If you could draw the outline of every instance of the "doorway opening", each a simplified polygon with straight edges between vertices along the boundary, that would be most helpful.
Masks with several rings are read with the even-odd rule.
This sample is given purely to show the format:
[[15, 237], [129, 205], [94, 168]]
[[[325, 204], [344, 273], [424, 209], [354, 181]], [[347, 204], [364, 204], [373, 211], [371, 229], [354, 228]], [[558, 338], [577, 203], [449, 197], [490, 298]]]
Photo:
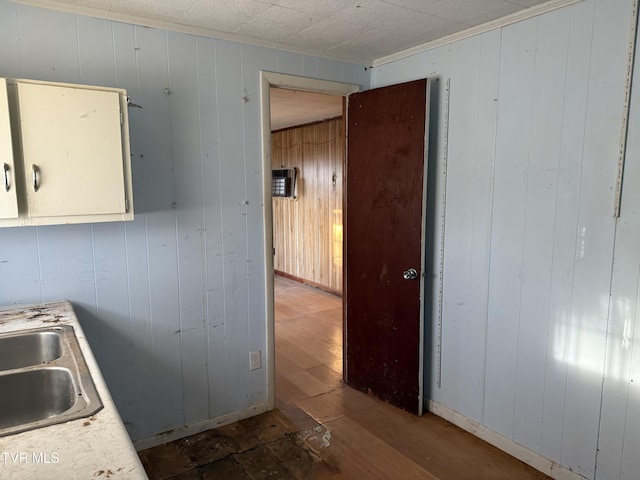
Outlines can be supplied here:
[[276, 407], [284, 411], [299, 401], [329, 392], [340, 386], [342, 379], [343, 348], [342, 287], [343, 279], [342, 224], [344, 141], [343, 97], [272, 87], [270, 91], [273, 237], [276, 373]]
[[[261, 72], [262, 137], [265, 178], [265, 242], [267, 254], [266, 284], [267, 288], [267, 384], [269, 409], [276, 407], [276, 383], [281, 394], [291, 400], [317, 395], [342, 379], [342, 348], [343, 311], [341, 298], [342, 286], [342, 177], [344, 153], [343, 97], [358, 90], [359, 86], [272, 73]], [[323, 121], [293, 119], [300, 104], [313, 99], [325, 102], [318, 109], [327, 109], [338, 100], [340, 116], [322, 112]], [[273, 169], [294, 171], [293, 182], [286, 195], [273, 197]], [[292, 118], [287, 125], [277, 114], [272, 118], [271, 112], [272, 97], [290, 111], [284, 116]], [[300, 121], [304, 126], [293, 127]]]

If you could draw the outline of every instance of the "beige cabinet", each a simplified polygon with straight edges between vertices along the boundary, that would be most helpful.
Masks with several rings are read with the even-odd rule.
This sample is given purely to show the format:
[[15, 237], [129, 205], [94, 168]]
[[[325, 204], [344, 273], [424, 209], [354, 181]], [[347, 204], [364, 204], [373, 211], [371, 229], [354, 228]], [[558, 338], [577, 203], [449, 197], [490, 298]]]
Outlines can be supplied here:
[[9, 109], [6, 84], [6, 80], [0, 78], [0, 162], [2, 169], [2, 186], [0, 189], [0, 219], [13, 219], [18, 218], [18, 205], [15, 181], [15, 171]]
[[0, 226], [37, 225], [132, 220], [133, 214], [126, 91], [119, 89], [8, 79], [0, 79], [0, 149], [3, 187], [0, 191]]

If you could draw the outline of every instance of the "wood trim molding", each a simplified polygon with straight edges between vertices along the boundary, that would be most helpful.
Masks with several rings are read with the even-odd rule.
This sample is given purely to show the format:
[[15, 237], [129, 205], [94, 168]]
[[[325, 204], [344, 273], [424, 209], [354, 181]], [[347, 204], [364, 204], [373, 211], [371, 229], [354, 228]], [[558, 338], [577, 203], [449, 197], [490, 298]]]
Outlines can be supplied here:
[[337, 296], [342, 298], [342, 292], [336, 289], [333, 289], [324, 285], [311, 281], [277, 270], [274, 270], [274, 274], [284, 277], [302, 284], [307, 285]]

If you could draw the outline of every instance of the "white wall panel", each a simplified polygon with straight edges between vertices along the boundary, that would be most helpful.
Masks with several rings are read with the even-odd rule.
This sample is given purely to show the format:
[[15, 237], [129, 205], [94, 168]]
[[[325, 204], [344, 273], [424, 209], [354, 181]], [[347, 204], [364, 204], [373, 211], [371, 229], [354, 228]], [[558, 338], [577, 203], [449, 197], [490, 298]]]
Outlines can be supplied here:
[[311, 57], [306, 55], [302, 55], [302, 59], [303, 65], [302, 75], [308, 77], [312, 77], [314, 78], [318, 76], [318, 66], [316, 57]]
[[25, 304], [41, 302], [42, 296], [40, 272], [39, 255], [34, 255], [39, 249], [37, 231], [35, 227], [26, 228], [9, 228], [2, 232], [0, 239], [0, 269], [3, 277], [0, 281], [1, 296], [7, 299], [11, 299], [17, 304]]
[[198, 101], [201, 133], [200, 137], [203, 184], [203, 204], [204, 208], [206, 301], [205, 300], [207, 350], [209, 414], [212, 417], [225, 413], [225, 397], [219, 394], [219, 386], [225, 383], [225, 336], [224, 332], [225, 318], [224, 302], [223, 251], [221, 221], [221, 185], [218, 122], [217, 118], [216, 73], [216, 60], [215, 41], [208, 39], [197, 38], [198, 64]]
[[520, 301], [514, 421], [514, 441], [540, 452], [543, 413], [545, 377], [545, 366], [547, 362], [547, 340], [549, 333], [549, 311], [553, 262], [554, 235], [557, 197], [564, 189], [564, 185], [559, 184], [560, 156], [563, 117], [570, 10], [566, 9], [553, 15], [540, 16], [536, 22], [536, 36], [531, 113], [530, 139], [528, 155], [524, 236]]
[[563, 422], [565, 406], [564, 401], [568, 364], [560, 359], [567, 348], [569, 340], [573, 285], [577, 246], [576, 242], [584, 136], [584, 121], [575, 121], [586, 117], [588, 81], [591, 58], [590, 49], [594, 10], [594, 2], [578, 4], [570, 9], [569, 40], [566, 67], [566, 78], [558, 88], [563, 90], [564, 96], [558, 176], [558, 190], [554, 218], [553, 258], [549, 296], [548, 333], [547, 338], [541, 445], [541, 452], [547, 457], [557, 462], [561, 461]]
[[[636, 79], [632, 92], [625, 172], [623, 201], [616, 239], [621, 242], [616, 246], [610, 322], [612, 334], [608, 342], [608, 351], [605, 368], [609, 375], [605, 377], [599, 452], [603, 457], [602, 468], [598, 462], [598, 472], [606, 472], [613, 466], [613, 474], [601, 478], [616, 478], [619, 457], [622, 452], [620, 479], [633, 480], [640, 471], [640, 260], [637, 247], [640, 242], [640, 157], [640, 83]], [[636, 47], [634, 79], [640, 78], [640, 48]], [[622, 429], [625, 435], [620, 446]], [[610, 421], [614, 427], [607, 426]]]
[[572, 298], [571, 327], [568, 349], [562, 360], [568, 363], [561, 463], [588, 477], [594, 476], [602, 392], [603, 371], [614, 239], [613, 194], [616, 179], [624, 84], [631, 12], [631, 2], [596, 2], [595, 6], [587, 103], [583, 157], [577, 230], [577, 251]]
[[[633, 347], [631, 375], [628, 388], [627, 407], [625, 412], [624, 435], [622, 449], [622, 460], [621, 464], [606, 465], [606, 460], [603, 459], [602, 476], [598, 469], [598, 478], [609, 479], [633, 480], [637, 478], [640, 467], [640, 390], [637, 385], [640, 380], [639, 354], [640, 348], [637, 338], [637, 331], [634, 327], [635, 333]], [[611, 444], [601, 441], [602, 449], [599, 451], [613, 449], [614, 457], [618, 457], [620, 445], [619, 441], [620, 431], [617, 431], [618, 438], [613, 438]], [[614, 476], [620, 467], [620, 477]], [[613, 465], [613, 474], [607, 469]], [[637, 325], [638, 318], [636, 314], [634, 325]], [[624, 396], [624, 386], [620, 392]], [[616, 422], [618, 426], [622, 422]]]
[[168, 39], [169, 79], [169, 97], [173, 158], [173, 184], [175, 192], [176, 211], [178, 284], [180, 316], [182, 382], [184, 405], [184, 424], [190, 424], [208, 418], [209, 406], [208, 391], [206, 337], [201, 334], [205, 328], [205, 248], [202, 161], [199, 121], [198, 87], [199, 77], [192, 72], [198, 72], [196, 38], [189, 35], [170, 33]]
[[[346, 82], [351, 82], [352, 77], [354, 84], [368, 87], [370, 83], [370, 68], [355, 64], [345, 64], [345, 75], [343, 81]], [[353, 78], [351, 75], [351, 65], [353, 68]]]
[[473, 186], [469, 209], [473, 212], [471, 219], [472, 231], [468, 292], [469, 311], [468, 344], [466, 399], [465, 410], [472, 419], [479, 421], [484, 417], [485, 381], [485, 353], [487, 336], [489, 279], [493, 194], [493, 178], [498, 98], [499, 57], [501, 36], [498, 30], [481, 35], [480, 43], [479, 70], [477, 80], [470, 77], [469, 82], [477, 82], [479, 93], [475, 145], [475, 161], [472, 168], [477, 174], [473, 176]]
[[533, 78], [535, 70], [536, 20], [504, 28], [502, 34], [498, 99], [497, 127], [493, 201], [487, 343], [486, 359], [485, 412], [484, 421], [488, 427], [508, 437], [513, 436], [517, 366], [519, 358], [518, 345], [523, 274], [522, 268], [525, 236], [529, 154], [531, 135]]
[[[97, 334], [94, 339], [96, 354], [100, 362], [104, 376], [113, 384], [116, 391], [127, 392], [120, 397], [118, 405], [126, 417], [131, 417], [131, 407], [134, 391], [126, 388], [134, 379], [132, 375], [134, 353], [130, 343], [129, 284], [126, 280], [127, 268], [127, 250], [124, 224], [113, 225], [107, 224], [96, 224], [91, 226], [95, 280], [95, 314], [91, 315], [91, 322], [97, 325]], [[115, 64], [112, 26], [108, 23], [85, 17], [76, 18], [78, 41], [79, 82], [88, 84], [115, 85]], [[88, 322], [89, 313], [85, 312], [84, 324]]]
[[163, 402], [154, 402], [152, 409], [155, 419], [161, 430], [167, 430], [183, 424], [184, 406], [181, 371], [180, 315], [178, 283], [176, 211], [173, 171], [175, 167], [173, 158], [172, 129], [170, 113], [170, 93], [167, 32], [143, 28], [136, 28], [136, 46], [138, 79], [140, 87], [139, 102], [144, 108], [141, 112], [142, 122], [144, 181], [143, 195], [145, 204], [150, 305], [151, 351], [152, 358], [162, 358], [150, 369], [147, 384], [157, 398], [162, 398]]
[[[598, 449], [597, 476], [603, 479], [623, 479], [630, 480], [637, 477], [640, 470], [640, 390], [637, 385], [640, 380], [640, 330], [639, 326], [640, 276], [640, 199], [640, 103], [640, 84], [636, 81], [633, 86], [632, 93], [622, 201], [621, 215], [617, 223], [614, 259], [604, 373], [602, 408]], [[636, 47], [635, 66], [635, 79], [640, 71], [640, 49]]]
[[468, 208], [473, 191], [473, 166], [475, 162], [475, 147], [477, 136], [476, 121], [468, 112], [477, 112], [480, 92], [477, 88], [467, 88], [466, 78], [478, 78], [479, 62], [481, 47], [479, 42], [470, 41], [457, 43], [450, 49], [449, 60], [459, 68], [452, 71], [451, 92], [449, 117], [450, 131], [448, 150], [447, 183], [446, 188], [449, 194], [446, 207], [448, 219], [445, 240], [446, 245], [443, 314], [447, 321], [443, 326], [443, 342], [465, 346], [461, 348], [444, 350], [442, 354], [442, 370], [443, 400], [457, 410], [463, 409], [466, 402], [466, 394], [468, 349], [466, 343], [468, 333], [470, 308], [469, 301], [470, 257], [472, 253], [471, 247], [473, 235], [471, 218], [474, 212]]
[[[432, 352], [431, 398], [585, 477], [608, 479], [637, 477], [640, 430], [638, 396], [634, 386], [638, 371], [634, 332], [640, 263], [637, 252], [639, 220], [633, 209], [622, 216], [617, 238], [612, 213], [632, 1], [585, 0], [568, 7], [484, 34], [377, 67], [372, 75], [372, 86], [386, 85], [426, 76], [452, 79], [446, 200], [442, 345], [442, 388], [436, 387], [438, 339], [435, 334], [428, 337], [427, 350]], [[436, 156], [437, 174], [442, 175], [444, 120], [440, 103]], [[624, 189], [633, 206], [638, 172], [627, 166]], [[431, 213], [437, 217], [443, 212], [441, 177], [431, 181], [439, 190]], [[433, 331], [438, 320], [438, 302], [433, 302], [428, 313]], [[480, 138], [483, 143], [484, 160], [474, 159]], [[430, 297], [438, 298], [438, 284], [434, 282]], [[439, 239], [440, 225], [435, 225], [432, 237]], [[479, 71], [484, 71], [486, 84], [477, 80]], [[437, 260], [431, 273], [436, 277], [440, 272]], [[497, 114], [491, 115], [490, 101], [497, 105]], [[617, 241], [615, 263], [613, 259], [614, 237]]]
[[75, 305], [86, 314], [82, 326], [86, 333], [89, 340], [94, 342], [96, 349], [95, 354], [99, 359], [101, 355], [101, 346], [99, 342], [100, 327], [95, 318], [96, 308], [96, 288], [91, 225], [80, 224], [76, 226], [67, 225], [63, 226], [56, 226], [46, 229], [37, 228], [37, 235], [42, 301], [51, 301], [64, 299], [67, 292], [74, 292]]
[[17, 9], [18, 14], [17, 18], [21, 67], [21, 75], [25, 78], [66, 82], [78, 82], [79, 76], [78, 49], [76, 16], [64, 13], [31, 8], [19, 5]]
[[356, 79], [366, 88], [370, 78], [363, 66], [327, 61], [318, 69], [318, 58], [234, 43], [43, 10], [0, 0], [0, 75], [124, 87], [134, 102], [144, 109], [129, 108], [135, 215], [133, 222], [4, 229], [0, 233], [0, 306], [66, 298], [72, 301], [85, 328], [125, 424], [134, 440], [266, 403], [266, 369], [249, 372], [248, 361], [250, 349], [266, 350], [265, 265], [258, 85], [260, 69], [305, 75], [335, 77], [342, 81]]
[[88, 17], [77, 17], [77, 38], [79, 61], [79, 83], [91, 85], [113, 85], [115, 81], [116, 69], [115, 70], [114, 34], [112, 24]]
[[[262, 189], [263, 182], [261, 141], [262, 132], [260, 108], [260, 80], [259, 71], [276, 71], [277, 55], [274, 50], [261, 47], [245, 46], [242, 53], [242, 75], [244, 90], [243, 113], [244, 149], [246, 192], [246, 203], [252, 206], [263, 206], [264, 200]], [[266, 317], [266, 301], [263, 295], [256, 294], [266, 290], [263, 264], [257, 260], [264, 256], [264, 242], [265, 232], [262, 208], [249, 208], [245, 217], [248, 235], [247, 250], [248, 307], [249, 331], [248, 351], [261, 350], [263, 362], [266, 357], [264, 346], [267, 338], [263, 323], [258, 320]], [[249, 403], [254, 404], [267, 397], [267, 382], [261, 370], [250, 371]], [[248, 355], [242, 365], [246, 368], [248, 364]]]
[[92, 225], [92, 232], [96, 301], [95, 321], [99, 332], [92, 345], [97, 345], [102, 373], [116, 391], [123, 392], [119, 399], [118, 407], [125, 418], [131, 418], [135, 392], [127, 386], [135, 382], [134, 369], [135, 350], [132, 348], [131, 333], [129, 291], [130, 287], [127, 276], [127, 248], [124, 224], [116, 226], [101, 223]]
[[278, 72], [286, 74], [302, 76], [303, 64], [303, 57], [298, 54], [287, 52], [282, 52], [278, 51], [276, 55], [276, 60], [277, 64], [276, 68]]
[[473, 39], [453, 45], [449, 51], [451, 84], [447, 178], [447, 213], [443, 294], [443, 342], [457, 347], [442, 351], [442, 368], [443, 400], [451, 404], [456, 410], [469, 412], [470, 417], [478, 421], [482, 418], [484, 406], [484, 391], [488, 274], [488, 248], [491, 214], [491, 175], [477, 175], [477, 171], [487, 172], [493, 168], [496, 103], [496, 84], [500, 36], [498, 32], [491, 32], [478, 41]]
[[4, 47], [0, 49], [0, 65], [3, 65], [3, 72], [4, 76], [21, 77], [22, 68], [19, 45], [17, 13], [17, 4], [4, 2], [0, 3], [0, 43]]
[[357, 83], [357, 77], [356, 72], [364, 69], [362, 69], [353, 64], [346, 63], [342, 62], [342, 76], [341, 81], [347, 83]]
[[318, 78], [319, 78], [331, 81], [342, 81], [343, 77], [343, 63], [339, 61], [330, 59], [318, 58], [317, 61], [317, 74]]
[[[243, 120], [243, 98], [245, 94], [242, 81], [241, 46], [230, 42], [216, 42], [216, 83], [218, 107], [221, 196], [222, 215], [221, 219], [223, 258], [222, 272], [224, 285], [225, 343], [235, 345], [235, 349], [225, 349], [225, 386], [231, 391], [249, 393], [249, 371], [248, 367], [249, 335], [248, 300], [247, 296], [233, 295], [233, 289], [248, 292], [247, 265], [247, 214], [244, 149], [242, 124]], [[236, 411], [243, 407], [244, 399], [236, 395], [226, 397], [225, 413]]]
[[[155, 420], [155, 411], [144, 405], [152, 405], [156, 398], [155, 392], [148, 386], [148, 379], [152, 378], [154, 366], [152, 347], [153, 343], [151, 318], [149, 264], [149, 257], [147, 248], [146, 205], [144, 192], [145, 180], [142, 119], [144, 110], [132, 107], [129, 111], [129, 117], [135, 216], [134, 221], [124, 223], [126, 244], [127, 276], [130, 328], [130, 347], [133, 365], [128, 374], [129, 378], [121, 390], [115, 390], [114, 399], [133, 438], [142, 438], [154, 432]], [[134, 26], [112, 23], [114, 49], [116, 85], [127, 89], [129, 95], [135, 102], [142, 103], [138, 84], [136, 34]], [[114, 373], [122, 378], [122, 373]]]

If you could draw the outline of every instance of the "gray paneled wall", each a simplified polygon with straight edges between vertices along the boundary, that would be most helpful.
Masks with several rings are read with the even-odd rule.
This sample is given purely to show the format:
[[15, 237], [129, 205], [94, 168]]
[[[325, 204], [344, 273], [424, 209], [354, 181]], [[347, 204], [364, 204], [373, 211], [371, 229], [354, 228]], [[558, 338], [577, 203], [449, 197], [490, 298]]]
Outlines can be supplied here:
[[[444, 262], [441, 266], [436, 250], [434, 275], [443, 274], [441, 350], [431, 342], [432, 399], [590, 479], [637, 479], [640, 471], [640, 349], [637, 322], [640, 261], [640, 198], [640, 142], [640, 82], [635, 83], [622, 215], [618, 222], [612, 217], [632, 6], [632, 0], [587, 0], [565, 8], [376, 68], [372, 76], [373, 87], [428, 76], [441, 78], [439, 109], [443, 113], [445, 79], [451, 79]], [[443, 115], [438, 121], [438, 173], [443, 172]], [[444, 209], [442, 183], [438, 181], [436, 216]], [[439, 304], [436, 300], [427, 315], [436, 325]], [[437, 383], [438, 367], [441, 371], [441, 387]], [[443, 232], [439, 224], [435, 237]]]
[[133, 440], [266, 403], [267, 396], [265, 369], [248, 372], [248, 352], [266, 349], [265, 274], [259, 76], [260, 69], [369, 86], [369, 74], [362, 66], [224, 41], [72, 15], [0, 1], [0, 76], [124, 87], [143, 109], [130, 109], [132, 161], [136, 217], [135, 222], [0, 229], [0, 305], [29, 303], [66, 298], [73, 301], [121, 414]]
[[[635, 66], [630, 115], [620, 219], [617, 223], [615, 236], [614, 265], [611, 282], [611, 291], [603, 368], [603, 388], [597, 465], [599, 478], [632, 480], [640, 475], [640, 250], [640, 83], [640, 48], [636, 47]], [[605, 331], [599, 329], [597, 335], [602, 335]]]

